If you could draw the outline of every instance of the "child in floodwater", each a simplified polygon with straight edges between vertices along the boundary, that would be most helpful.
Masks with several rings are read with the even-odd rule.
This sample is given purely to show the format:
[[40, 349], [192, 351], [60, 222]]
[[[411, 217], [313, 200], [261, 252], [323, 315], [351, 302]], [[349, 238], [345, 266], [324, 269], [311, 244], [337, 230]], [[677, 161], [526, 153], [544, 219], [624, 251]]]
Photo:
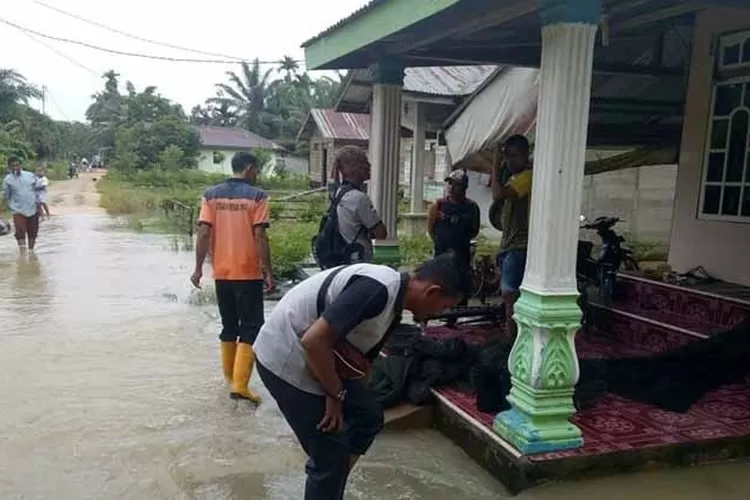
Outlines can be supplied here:
[[49, 181], [46, 175], [46, 169], [40, 166], [36, 170], [36, 180], [34, 188], [36, 197], [36, 201], [39, 213], [39, 215], [46, 215], [47, 218], [51, 215], [47, 204], [47, 194], [49, 183]]

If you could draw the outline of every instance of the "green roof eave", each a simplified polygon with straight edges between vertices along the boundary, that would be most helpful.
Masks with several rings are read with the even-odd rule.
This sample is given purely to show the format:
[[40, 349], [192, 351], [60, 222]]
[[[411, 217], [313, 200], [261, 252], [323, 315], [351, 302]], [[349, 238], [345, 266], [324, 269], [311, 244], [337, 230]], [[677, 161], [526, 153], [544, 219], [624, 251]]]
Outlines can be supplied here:
[[346, 67], [337, 66], [336, 61], [341, 58], [436, 14], [462, 1], [463, 0], [435, 0], [425, 1], [403, 0], [382, 0], [374, 3], [370, 8], [366, 8], [356, 15], [344, 20], [312, 39], [304, 43], [306, 67], [310, 70], [323, 69], [351, 69]]

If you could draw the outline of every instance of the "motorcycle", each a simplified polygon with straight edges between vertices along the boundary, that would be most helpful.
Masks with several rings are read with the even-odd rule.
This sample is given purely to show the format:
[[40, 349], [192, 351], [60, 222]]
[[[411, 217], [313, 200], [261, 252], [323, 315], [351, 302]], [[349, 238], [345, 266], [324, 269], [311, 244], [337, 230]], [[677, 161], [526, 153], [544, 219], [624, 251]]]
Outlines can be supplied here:
[[631, 249], [626, 247], [624, 238], [616, 233], [613, 228], [620, 220], [619, 218], [603, 216], [597, 218], [589, 223], [582, 214], [581, 219], [581, 228], [595, 231], [602, 241], [601, 254], [597, 257], [592, 257], [594, 242], [580, 240], [578, 244], [577, 267], [577, 276], [584, 285], [593, 284], [597, 286], [602, 297], [609, 302], [615, 293], [617, 271], [638, 271], [639, 267]]

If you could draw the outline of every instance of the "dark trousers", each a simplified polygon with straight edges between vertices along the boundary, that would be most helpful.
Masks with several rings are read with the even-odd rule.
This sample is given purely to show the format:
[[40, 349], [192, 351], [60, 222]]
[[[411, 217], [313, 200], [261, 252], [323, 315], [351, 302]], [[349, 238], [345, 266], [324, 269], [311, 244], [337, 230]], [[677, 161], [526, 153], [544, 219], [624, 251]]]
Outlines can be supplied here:
[[238, 340], [244, 343], [253, 344], [264, 321], [264, 307], [263, 280], [216, 280], [215, 284], [218, 306], [222, 323], [222, 330], [219, 337], [222, 342], [233, 342]]
[[343, 407], [345, 425], [342, 434], [323, 433], [316, 428], [325, 413], [325, 397], [309, 393], [296, 388], [275, 375], [258, 363], [257, 368], [262, 381], [277, 403], [282, 413], [308, 456], [306, 471], [305, 500], [342, 500], [350, 469], [350, 463], [352, 456], [365, 454], [377, 435], [383, 429], [383, 410], [363, 381], [357, 380], [345, 380], [344, 385], [347, 392]]
[[20, 241], [24, 241], [27, 237], [30, 244], [37, 238], [39, 227], [39, 215], [38, 213], [31, 216], [25, 216], [21, 214], [17, 214], [13, 213], [13, 221], [15, 229], [15, 238]]

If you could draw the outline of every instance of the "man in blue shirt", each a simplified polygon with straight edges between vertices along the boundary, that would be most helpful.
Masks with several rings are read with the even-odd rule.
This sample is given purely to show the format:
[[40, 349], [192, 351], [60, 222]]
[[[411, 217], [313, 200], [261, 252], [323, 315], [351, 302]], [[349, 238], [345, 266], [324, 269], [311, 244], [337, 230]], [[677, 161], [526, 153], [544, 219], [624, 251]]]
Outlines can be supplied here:
[[12, 156], [7, 161], [9, 173], [4, 177], [2, 189], [4, 200], [12, 214], [16, 240], [20, 249], [25, 249], [28, 241], [28, 249], [33, 250], [38, 232], [39, 224], [39, 217], [35, 191], [36, 177], [33, 173], [23, 170], [20, 158]]

